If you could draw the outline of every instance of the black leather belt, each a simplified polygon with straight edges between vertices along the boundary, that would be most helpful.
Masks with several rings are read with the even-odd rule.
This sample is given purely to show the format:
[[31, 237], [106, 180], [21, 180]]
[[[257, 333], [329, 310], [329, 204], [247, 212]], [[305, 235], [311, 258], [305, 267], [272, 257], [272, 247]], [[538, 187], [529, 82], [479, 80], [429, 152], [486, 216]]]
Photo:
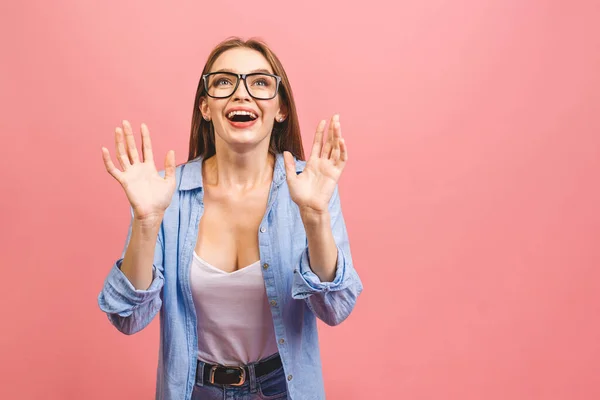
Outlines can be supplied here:
[[[202, 372], [203, 381], [213, 384], [235, 386], [240, 386], [244, 384], [249, 377], [249, 371], [247, 366], [236, 367], [216, 365], [206, 364], [205, 362], [203, 371], [197, 370], [197, 375]], [[280, 355], [274, 357], [254, 365], [255, 374], [257, 378], [276, 370], [282, 366]]]

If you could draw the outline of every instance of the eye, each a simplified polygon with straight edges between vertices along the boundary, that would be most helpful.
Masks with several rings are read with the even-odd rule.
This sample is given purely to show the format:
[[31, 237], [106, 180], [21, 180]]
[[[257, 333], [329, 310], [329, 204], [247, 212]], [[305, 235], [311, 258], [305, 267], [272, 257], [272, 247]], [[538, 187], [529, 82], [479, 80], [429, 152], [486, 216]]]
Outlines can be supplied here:
[[215, 82], [214, 84], [217, 86], [222, 86], [231, 84], [231, 82], [229, 79], [225, 78], [218, 78]]
[[262, 78], [259, 78], [252, 83], [255, 85], [264, 86], [268, 86], [269, 83], [268, 83], [266, 79]]

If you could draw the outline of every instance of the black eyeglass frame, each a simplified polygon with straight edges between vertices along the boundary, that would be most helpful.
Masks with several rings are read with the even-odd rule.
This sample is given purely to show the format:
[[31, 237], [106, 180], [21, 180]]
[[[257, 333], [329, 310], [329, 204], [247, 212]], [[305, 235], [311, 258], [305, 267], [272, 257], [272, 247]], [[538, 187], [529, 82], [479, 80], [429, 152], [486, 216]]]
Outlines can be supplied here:
[[[261, 72], [257, 72], [244, 74], [239, 74], [231, 72], [213, 72], [202, 75], [202, 79], [204, 83], [204, 91], [209, 97], [213, 98], [222, 99], [230, 97], [236, 92], [238, 87], [241, 80], [243, 79], [246, 90], [251, 97], [258, 100], [269, 100], [275, 98], [278, 94], [281, 81], [281, 77], [273, 74]], [[251, 92], [248, 87], [246, 78], [256, 75], [263, 75], [272, 77], [276, 79], [276, 89], [273, 96], [268, 98], [264, 98], [253, 96]], [[214, 96], [209, 94], [208, 87], [208, 77], [212, 75], [218, 75], [216, 74], [223, 75], [223, 74], [237, 77], [236, 84], [230, 95], [226, 96]]]

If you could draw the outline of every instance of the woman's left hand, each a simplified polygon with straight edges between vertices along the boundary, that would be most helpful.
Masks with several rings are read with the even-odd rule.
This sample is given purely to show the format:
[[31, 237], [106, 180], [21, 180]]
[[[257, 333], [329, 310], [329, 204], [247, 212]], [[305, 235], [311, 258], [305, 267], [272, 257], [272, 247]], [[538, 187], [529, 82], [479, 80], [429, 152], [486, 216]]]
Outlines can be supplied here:
[[302, 216], [320, 215], [328, 212], [328, 205], [348, 158], [346, 146], [342, 137], [340, 124], [338, 115], [334, 115], [330, 121], [326, 143], [323, 144], [323, 139], [326, 121], [322, 120], [319, 124], [316, 132], [310, 156], [302, 173], [297, 176], [293, 156], [288, 152], [284, 152], [287, 180], [292, 200], [298, 205]]

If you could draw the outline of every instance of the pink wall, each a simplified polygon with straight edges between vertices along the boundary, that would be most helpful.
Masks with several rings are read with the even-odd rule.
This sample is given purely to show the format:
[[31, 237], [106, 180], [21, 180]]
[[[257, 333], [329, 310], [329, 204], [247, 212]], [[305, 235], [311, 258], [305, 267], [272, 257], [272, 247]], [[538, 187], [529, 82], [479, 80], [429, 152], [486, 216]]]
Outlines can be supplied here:
[[2, 284], [0, 290], [0, 399], [147, 399], [153, 397], [158, 346], [158, 321], [131, 338], [117, 333], [97, 307], [96, 298], [108, 269], [121, 251], [129, 217], [125, 195], [103, 168], [100, 146], [112, 146], [112, 131], [122, 118], [150, 125], [157, 156], [174, 147], [178, 163], [185, 161], [194, 90], [202, 67], [210, 48], [228, 35], [262, 36], [282, 58], [295, 90], [307, 151], [317, 121], [339, 111], [351, 157], [340, 190], [356, 263], [366, 287], [352, 318], [337, 328], [321, 327], [326, 389], [330, 399], [600, 399], [600, 115], [600, 8], [595, 1], [492, 0], [373, 2], [363, 3], [316, 1], [288, 2], [160, 1], [81, 2], [63, 1], [5, 2], [0, 8], [0, 130], [2, 137]]

